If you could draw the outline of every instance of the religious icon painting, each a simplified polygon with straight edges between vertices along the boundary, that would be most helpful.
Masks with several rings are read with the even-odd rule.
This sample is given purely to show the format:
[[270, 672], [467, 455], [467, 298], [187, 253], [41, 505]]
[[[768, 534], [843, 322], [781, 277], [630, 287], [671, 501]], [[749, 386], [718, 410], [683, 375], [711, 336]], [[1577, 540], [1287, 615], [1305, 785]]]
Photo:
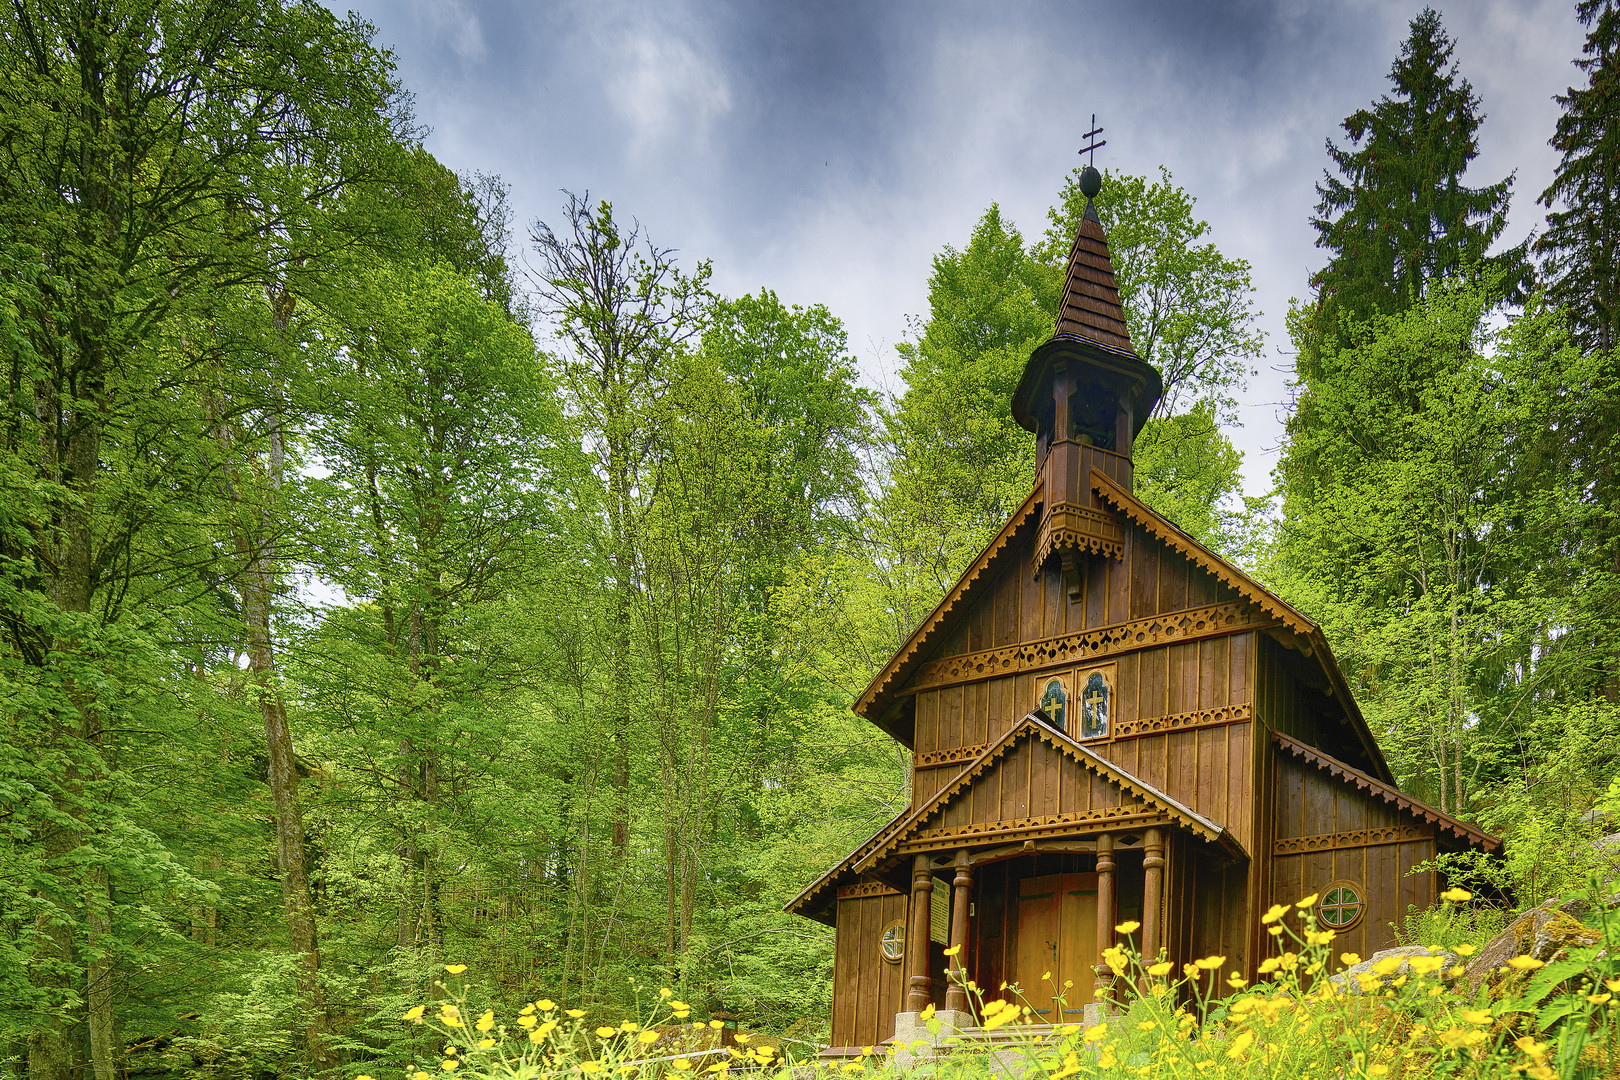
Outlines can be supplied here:
[[1080, 690], [1080, 721], [1078, 735], [1081, 740], [1101, 738], [1108, 736], [1113, 701], [1114, 665], [1080, 672], [1077, 679]]
[[1045, 682], [1037, 706], [1047, 717], [1051, 725], [1059, 731], [1065, 731], [1068, 699], [1068, 693], [1061, 678], [1053, 677]]

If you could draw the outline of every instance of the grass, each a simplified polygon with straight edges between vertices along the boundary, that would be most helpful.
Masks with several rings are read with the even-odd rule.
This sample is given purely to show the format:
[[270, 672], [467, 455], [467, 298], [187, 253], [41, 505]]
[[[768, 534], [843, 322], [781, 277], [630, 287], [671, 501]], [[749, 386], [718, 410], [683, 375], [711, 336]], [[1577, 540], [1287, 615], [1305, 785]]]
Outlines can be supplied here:
[[[1125, 944], [1104, 953], [1119, 985], [1131, 987], [1101, 1024], [1038, 1030], [1017, 987], [1002, 987], [994, 994], [968, 983], [975, 1011], [986, 1029], [1004, 1029], [1017, 1053], [992, 1056], [946, 1036], [931, 1016], [929, 1030], [953, 1050], [930, 1059], [923, 1040], [912, 1046], [919, 1058], [903, 1070], [893, 1059], [902, 1046], [870, 1047], [858, 1060], [828, 1063], [792, 1058], [756, 1036], [737, 1035], [738, 1044], [722, 1046], [718, 1021], [693, 1020], [691, 1007], [663, 990], [641, 1020], [598, 1026], [584, 1010], [562, 1010], [552, 1001], [531, 1002], [513, 1016], [467, 1013], [465, 993], [433, 1006], [416, 1006], [402, 1018], [444, 1035], [443, 1054], [408, 1070], [406, 1080], [538, 1080], [553, 1077], [652, 1080], [743, 1071], [785, 1080], [821, 1072], [965, 1079], [982, 1076], [1018, 1080], [1137, 1076], [1250, 1080], [1322, 1076], [1345, 1080], [1528, 1077], [1532, 1080], [1620, 1078], [1620, 918], [1597, 903], [1586, 918], [1603, 939], [1545, 964], [1529, 956], [1514, 957], [1488, 985], [1469, 995], [1456, 979], [1462, 968], [1436, 946], [1401, 969], [1393, 958], [1368, 974], [1329, 979], [1362, 958], [1333, 951], [1334, 931], [1317, 927], [1310, 896], [1292, 907], [1277, 905], [1262, 919], [1276, 946], [1253, 985], [1227, 969], [1225, 957], [1206, 957], [1180, 968], [1158, 957], [1145, 960]], [[1454, 920], [1470, 896], [1452, 889], [1437, 915]], [[1472, 943], [1447, 942], [1450, 953], [1472, 955]], [[1134, 923], [1118, 928], [1129, 939]]]

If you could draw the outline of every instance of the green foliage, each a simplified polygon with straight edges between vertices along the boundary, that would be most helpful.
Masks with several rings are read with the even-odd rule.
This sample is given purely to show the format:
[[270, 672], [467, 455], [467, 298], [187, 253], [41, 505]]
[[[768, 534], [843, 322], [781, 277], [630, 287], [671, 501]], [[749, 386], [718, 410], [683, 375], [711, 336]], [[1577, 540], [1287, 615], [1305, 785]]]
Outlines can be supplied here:
[[[1194, 216], [1195, 197], [1175, 184], [1169, 171], [1161, 165], [1158, 179], [1107, 171], [1094, 206], [1106, 233], [1122, 304], [1137, 355], [1158, 368], [1164, 389], [1154, 417], [1162, 419], [1197, 410], [1202, 402], [1220, 424], [1234, 423], [1235, 393], [1242, 389], [1263, 346], [1263, 334], [1257, 329], [1249, 262], [1224, 255], [1209, 239], [1210, 225]], [[1068, 175], [1058, 204], [1049, 211], [1050, 224], [1038, 253], [1051, 266], [1064, 266], [1086, 206], [1077, 168]]]
[[1465, 187], [1461, 178], [1478, 152], [1477, 132], [1483, 120], [1476, 94], [1451, 61], [1454, 46], [1433, 8], [1426, 8], [1411, 20], [1410, 33], [1389, 73], [1395, 94], [1348, 116], [1341, 126], [1352, 142], [1347, 149], [1327, 142], [1327, 154], [1342, 177], [1325, 172], [1313, 225], [1318, 232], [1318, 244], [1334, 254], [1313, 281], [1329, 317], [1360, 319], [1395, 312], [1423, 300], [1443, 278], [1477, 267], [1499, 288], [1510, 293], [1523, 285], [1528, 274], [1524, 243], [1491, 257], [1485, 255], [1506, 228], [1512, 177], [1480, 188]]
[[1561, 155], [1558, 171], [1539, 200], [1549, 208], [1546, 231], [1535, 240], [1536, 251], [1544, 256], [1549, 298], [1567, 309], [1576, 341], [1586, 350], [1608, 352], [1620, 343], [1620, 277], [1615, 252], [1620, 239], [1620, 191], [1616, 191], [1615, 174], [1620, 155], [1620, 55], [1620, 12], [1610, 0], [1581, 0], [1576, 5], [1577, 18], [1588, 30], [1582, 57], [1573, 62], [1586, 76], [1586, 85], [1555, 97], [1562, 110], [1550, 143]]

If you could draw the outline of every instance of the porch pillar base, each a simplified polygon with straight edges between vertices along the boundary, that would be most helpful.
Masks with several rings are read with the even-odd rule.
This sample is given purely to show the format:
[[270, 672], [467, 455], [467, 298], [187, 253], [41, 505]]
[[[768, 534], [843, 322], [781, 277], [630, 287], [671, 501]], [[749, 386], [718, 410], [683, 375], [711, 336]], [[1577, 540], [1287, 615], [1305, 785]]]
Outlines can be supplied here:
[[[939, 1056], [944, 1041], [976, 1027], [976, 1022], [972, 1014], [965, 1011], [938, 1009], [932, 1018], [939, 1021], [937, 1034], [929, 1032], [929, 1022], [922, 1021], [920, 1012], [900, 1012], [896, 1016], [893, 1040], [896, 1050], [892, 1059], [896, 1067], [903, 1069]], [[918, 1043], [926, 1043], [926, 1046], [912, 1047]]]

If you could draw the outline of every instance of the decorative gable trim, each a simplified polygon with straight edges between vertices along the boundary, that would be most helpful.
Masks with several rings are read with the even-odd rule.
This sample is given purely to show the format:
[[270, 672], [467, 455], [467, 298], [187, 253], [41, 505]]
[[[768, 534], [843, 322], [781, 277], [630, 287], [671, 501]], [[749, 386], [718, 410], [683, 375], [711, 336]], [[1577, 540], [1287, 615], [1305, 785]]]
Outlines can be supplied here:
[[[1246, 859], [1248, 855], [1227, 830], [1040, 721], [1032, 713], [1011, 727], [1005, 734], [933, 796], [882, 837], [851, 867], [856, 873], [872, 873], [903, 844], [920, 835], [923, 825], [1019, 743], [1027, 739], [1043, 741], [1139, 801], [1145, 817], [1161, 817], [1165, 822], [1185, 829], [1205, 840], [1225, 847], [1234, 855]], [[1006, 823], [1014, 832], [1048, 832], [1076, 828], [1094, 828], [1132, 813], [1128, 806], [1091, 819], [1079, 814], [1072, 823], [1061, 819], [1065, 816]], [[966, 841], [1000, 835], [1001, 830], [986, 826], [953, 838], [957, 846]]]
[[1300, 741], [1278, 732], [1273, 732], [1272, 737], [1282, 750], [1378, 798], [1419, 819], [1432, 824], [1489, 853], [1501, 852], [1501, 840], [1403, 793], [1393, 786], [1339, 761]]
[[1251, 604], [1228, 602], [1196, 608], [1184, 609], [1046, 639], [936, 659], [918, 666], [910, 685], [919, 690], [935, 686], [969, 682], [1083, 662], [1165, 644], [1233, 634], [1277, 625], [1254, 612]]
[[1041, 504], [1044, 493], [1044, 484], [1038, 484], [1035, 488], [981, 553], [966, 569], [953, 587], [910, 636], [854, 703], [852, 707], [856, 714], [869, 719], [872, 706], [898, 681], [903, 671], [917, 658], [948, 615], [958, 607], [980, 577], [996, 563]]
[[1099, 471], [1093, 470], [1091, 474], [1092, 489], [1102, 500], [1223, 583], [1232, 588], [1254, 605], [1304, 639], [1297, 647], [1308, 653], [1312, 650], [1312, 634], [1317, 628], [1308, 618], [1184, 533], [1125, 489]]

